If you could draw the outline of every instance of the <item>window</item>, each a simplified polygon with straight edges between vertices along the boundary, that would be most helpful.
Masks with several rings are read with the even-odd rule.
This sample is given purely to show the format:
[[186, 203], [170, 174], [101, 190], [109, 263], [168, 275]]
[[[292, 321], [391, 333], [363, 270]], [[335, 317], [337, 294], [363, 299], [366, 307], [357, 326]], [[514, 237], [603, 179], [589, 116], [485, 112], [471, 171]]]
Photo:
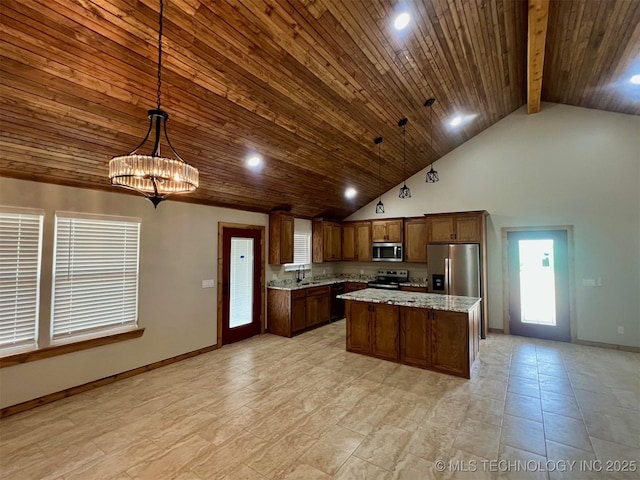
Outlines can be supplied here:
[[311, 249], [312, 227], [311, 221], [309, 220], [294, 218], [294, 228], [293, 263], [285, 264], [285, 271], [290, 271], [297, 270], [301, 265], [305, 269], [311, 269]]
[[88, 335], [98, 336], [109, 330], [131, 328], [137, 326], [139, 243], [140, 219], [59, 212], [56, 214], [55, 231], [51, 331], [51, 342]]
[[42, 229], [44, 213], [40, 210], [0, 207], [0, 350], [5, 351], [35, 348], [37, 341], [37, 333], [39, 302], [39, 288], [42, 242]]

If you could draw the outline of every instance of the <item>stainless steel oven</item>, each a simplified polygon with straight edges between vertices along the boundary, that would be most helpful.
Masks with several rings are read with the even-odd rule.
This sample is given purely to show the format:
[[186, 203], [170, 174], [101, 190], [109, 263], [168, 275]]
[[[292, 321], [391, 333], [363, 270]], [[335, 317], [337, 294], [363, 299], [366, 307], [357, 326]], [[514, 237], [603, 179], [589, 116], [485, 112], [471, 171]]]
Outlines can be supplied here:
[[402, 243], [372, 243], [372, 261], [397, 262], [403, 262], [403, 247]]

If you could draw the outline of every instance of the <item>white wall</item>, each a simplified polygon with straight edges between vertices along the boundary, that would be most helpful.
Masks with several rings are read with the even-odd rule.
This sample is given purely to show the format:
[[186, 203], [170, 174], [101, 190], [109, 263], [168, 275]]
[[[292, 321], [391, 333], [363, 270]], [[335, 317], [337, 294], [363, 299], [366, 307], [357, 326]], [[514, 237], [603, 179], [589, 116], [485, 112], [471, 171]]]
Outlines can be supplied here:
[[38, 208], [45, 209], [44, 242], [41, 294], [41, 319], [49, 316], [54, 215], [56, 211], [75, 211], [137, 217], [142, 218], [141, 231], [139, 296], [139, 326], [146, 329], [141, 338], [6, 368], [0, 369], [0, 407], [5, 407], [215, 344], [217, 340], [217, 288], [201, 289], [202, 279], [217, 279], [218, 222], [267, 225], [267, 215], [242, 211], [169, 201], [162, 202], [156, 211], [149, 201], [141, 197], [101, 191], [82, 189], [4, 178], [0, 178], [0, 205]]
[[[574, 225], [575, 283], [578, 339], [640, 347], [640, 117], [593, 110], [563, 105], [545, 103], [540, 114], [528, 115], [523, 107], [448, 154], [434, 165], [440, 176], [440, 183], [425, 184], [426, 169], [407, 180], [413, 198], [402, 200], [396, 195], [400, 184], [382, 196], [386, 217], [413, 216], [431, 213], [486, 209], [490, 214], [488, 222], [488, 295], [490, 327], [502, 328], [503, 293], [501, 227], [567, 225]], [[352, 215], [349, 220], [376, 218], [375, 207], [378, 198]], [[603, 287], [582, 287], [582, 278], [603, 278]], [[617, 326], [624, 326], [625, 335], [617, 334]]]

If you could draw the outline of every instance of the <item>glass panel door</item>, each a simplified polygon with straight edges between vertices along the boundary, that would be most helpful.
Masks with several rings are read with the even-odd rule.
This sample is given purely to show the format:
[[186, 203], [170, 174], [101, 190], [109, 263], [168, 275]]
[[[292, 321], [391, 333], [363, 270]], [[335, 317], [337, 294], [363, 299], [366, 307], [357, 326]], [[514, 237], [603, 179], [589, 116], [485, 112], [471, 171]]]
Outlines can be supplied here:
[[525, 323], [556, 326], [554, 262], [553, 245], [553, 239], [539, 239], [537, 240], [519, 240], [520, 295], [521, 307], [521, 321]]
[[240, 326], [246, 325], [252, 322], [253, 300], [253, 281], [254, 277], [253, 260], [253, 256], [254, 242], [253, 238], [245, 238], [231, 237], [231, 244], [230, 267], [230, 288], [229, 327], [234, 328]]

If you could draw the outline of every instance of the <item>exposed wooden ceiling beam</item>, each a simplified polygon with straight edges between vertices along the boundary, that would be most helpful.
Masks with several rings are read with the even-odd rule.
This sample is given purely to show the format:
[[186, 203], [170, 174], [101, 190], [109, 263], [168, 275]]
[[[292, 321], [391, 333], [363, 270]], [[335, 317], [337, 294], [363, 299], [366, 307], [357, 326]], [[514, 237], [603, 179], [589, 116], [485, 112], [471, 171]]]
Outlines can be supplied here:
[[549, 8], [550, 0], [529, 0], [528, 19], [527, 74], [527, 91], [528, 113], [536, 113], [540, 111], [545, 50]]

